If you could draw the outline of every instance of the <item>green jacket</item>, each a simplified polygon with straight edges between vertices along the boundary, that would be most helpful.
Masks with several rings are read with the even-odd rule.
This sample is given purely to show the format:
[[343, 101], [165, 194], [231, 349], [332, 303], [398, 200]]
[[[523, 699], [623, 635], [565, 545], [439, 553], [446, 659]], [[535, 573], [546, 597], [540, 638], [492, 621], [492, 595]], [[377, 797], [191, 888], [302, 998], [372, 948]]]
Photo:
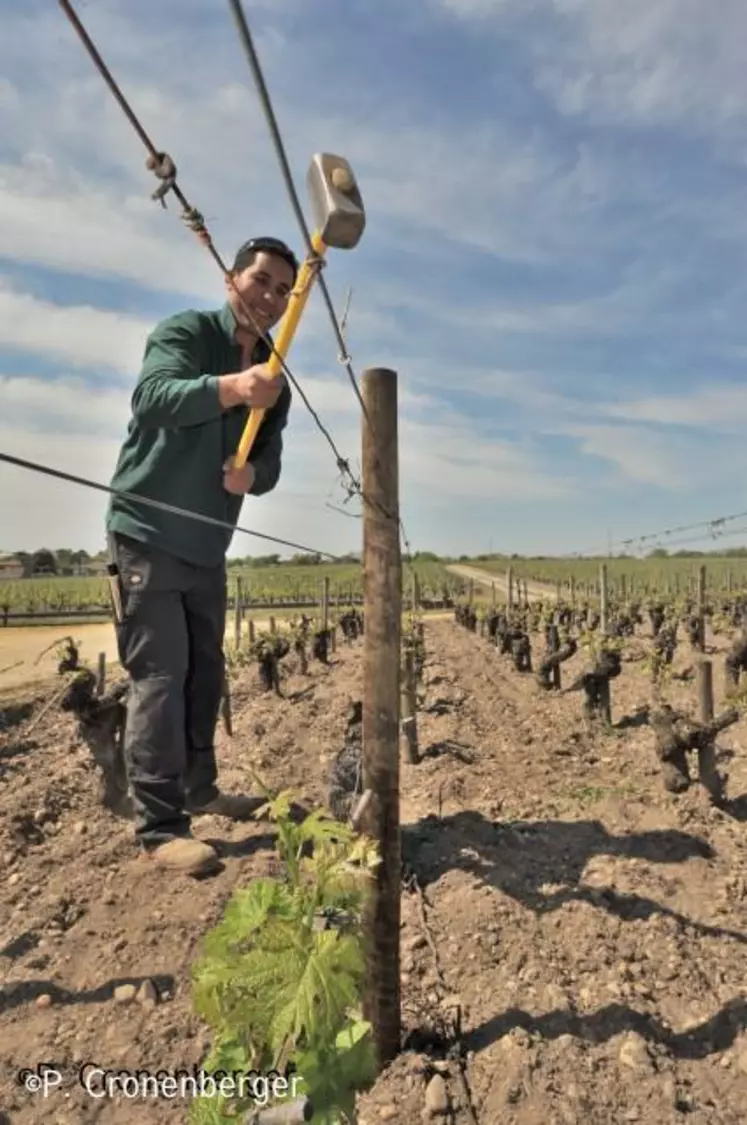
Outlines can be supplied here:
[[[142, 369], [132, 397], [132, 416], [110, 487], [137, 494], [237, 525], [244, 497], [231, 495], [223, 489], [223, 465], [235, 452], [249, 414], [249, 407], [221, 408], [218, 396], [217, 376], [242, 370], [241, 347], [234, 340], [235, 319], [229, 304], [216, 311], [187, 311], [161, 321], [147, 339]], [[112, 495], [107, 515], [107, 530], [133, 537], [196, 565], [217, 566], [223, 562], [234, 532]], [[291, 394], [286, 384], [275, 406], [267, 411], [248, 458], [256, 473], [251, 495], [260, 496], [275, 488], [281, 472], [282, 432], [287, 423]], [[252, 356], [252, 363], [266, 362], [272, 350], [260, 339]]]

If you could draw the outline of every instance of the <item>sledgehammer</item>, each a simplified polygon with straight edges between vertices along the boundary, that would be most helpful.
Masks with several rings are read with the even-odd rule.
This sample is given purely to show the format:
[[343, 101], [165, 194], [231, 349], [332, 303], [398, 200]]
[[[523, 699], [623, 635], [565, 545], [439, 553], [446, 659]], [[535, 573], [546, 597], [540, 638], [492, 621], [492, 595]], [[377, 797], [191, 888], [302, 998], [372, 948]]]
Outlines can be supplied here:
[[[312, 246], [317, 255], [322, 258], [327, 248], [350, 249], [357, 245], [365, 229], [365, 214], [362, 199], [352, 170], [344, 158], [330, 154], [314, 154], [307, 175], [307, 184], [317, 229], [312, 237]], [[267, 365], [271, 376], [281, 371], [281, 360], [286, 356], [319, 268], [318, 258], [309, 255], [302, 264], [297, 281], [279, 328], [274, 352]], [[264, 417], [265, 409], [252, 408], [234, 458], [234, 468], [243, 468]]]

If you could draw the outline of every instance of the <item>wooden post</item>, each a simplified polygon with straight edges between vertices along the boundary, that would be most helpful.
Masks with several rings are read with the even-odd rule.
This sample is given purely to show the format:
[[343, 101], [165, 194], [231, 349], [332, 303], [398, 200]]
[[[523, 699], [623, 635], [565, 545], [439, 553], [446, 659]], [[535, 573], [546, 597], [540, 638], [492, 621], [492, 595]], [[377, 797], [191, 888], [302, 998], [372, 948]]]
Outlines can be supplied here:
[[404, 681], [402, 693], [402, 730], [405, 736], [407, 749], [407, 759], [410, 764], [417, 764], [419, 760], [417, 725], [417, 681], [415, 671], [414, 654], [410, 648], [404, 653]]
[[706, 569], [705, 565], [701, 565], [699, 569], [698, 578], [698, 621], [699, 625], [698, 632], [698, 646], [701, 653], [705, 653], [706, 625]]
[[417, 572], [413, 570], [412, 581], [412, 611], [416, 614], [420, 607], [420, 586]]
[[627, 579], [625, 574], [622, 574], [620, 578], [620, 600], [623, 606], [627, 603], [628, 594], [627, 589]]
[[276, 632], [276, 620], [274, 616], [269, 616], [269, 629], [270, 633], [274, 635]]
[[608, 626], [608, 596], [607, 573], [607, 565], [602, 563], [600, 569], [600, 631], [602, 635], [606, 635]]
[[512, 567], [509, 566], [506, 573], [507, 587], [507, 606], [509, 610], [513, 608], [513, 574]]
[[570, 598], [571, 604], [575, 609], [576, 603], [576, 581], [575, 576], [572, 575], [570, 581]]
[[491, 606], [495, 610], [497, 602], [496, 583], [493, 581], [491, 584]]
[[399, 526], [398, 413], [396, 372], [381, 367], [363, 371], [362, 465], [363, 491], [369, 501], [363, 508], [364, 594], [365, 603], [363, 718], [363, 788], [372, 790], [373, 798], [364, 830], [378, 842], [381, 859], [373, 881], [364, 920], [367, 943], [367, 976], [363, 1008], [365, 1018], [372, 1022], [375, 1052], [380, 1070], [399, 1053], [401, 1029], [400, 960], [401, 884], [400, 797], [400, 756], [399, 752], [402, 579]]
[[700, 722], [709, 723], [714, 717], [713, 681], [712, 672], [712, 662], [708, 660], [699, 660], [696, 666], [699, 701]]
[[[548, 631], [549, 649], [550, 653], [557, 653], [560, 647], [559, 632], [557, 625], [554, 624], [550, 626]], [[560, 665], [555, 665], [552, 670], [552, 680], [554, 689], [561, 690], [562, 688]]]
[[473, 605], [474, 597], [474, 580], [470, 578], [468, 585], [468, 603], [470, 607]]
[[236, 580], [235, 608], [234, 625], [234, 641], [236, 649], [240, 648], [243, 610], [243, 601], [242, 578], [237, 575]]
[[106, 652], [100, 652], [98, 656], [98, 670], [96, 690], [98, 695], [100, 696], [104, 694], [106, 686]]
[[254, 620], [250, 618], [248, 621], [248, 630], [249, 640], [250, 644], [253, 644], [255, 639], [255, 627]]
[[322, 630], [327, 631], [329, 627], [329, 610], [330, 588], [330, 580], [328, 575], [323, 578], [322, 588], [321, 611], [321, 626]]
[[[712, 796], [717, 799], [721, 797], [723, 783], [716, 766], [715, 738], [702, 745], [698, 750], [699, 780]], [[714, 717], [714, 707], [712, 661], [705, 659], [701, 659], [697, 662], [696, 669], [699, 699], [699, 719], [704, 724], [711, 722]]]

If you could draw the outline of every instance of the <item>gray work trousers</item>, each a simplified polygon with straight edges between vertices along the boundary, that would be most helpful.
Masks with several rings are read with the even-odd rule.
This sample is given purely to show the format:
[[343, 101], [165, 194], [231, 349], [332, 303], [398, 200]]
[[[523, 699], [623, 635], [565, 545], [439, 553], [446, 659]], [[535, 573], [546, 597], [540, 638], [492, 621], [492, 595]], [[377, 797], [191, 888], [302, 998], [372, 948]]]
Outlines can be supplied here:
[[145, 847], [153, 846], [190, 832], [189, 810], [203, 806], [218, 794], [214, 739], [222, 699], [225, 669], [223, 646], [226, 616], [226, 565], [210, 568], [198, 567], [118, 533], [109, 536], [110, 555], [118, 567], [122, 600], [122, 620], [117, 626], [119, 658], [130, 679], [124, 742], [125, 760], [137, 818], [136, 834]]

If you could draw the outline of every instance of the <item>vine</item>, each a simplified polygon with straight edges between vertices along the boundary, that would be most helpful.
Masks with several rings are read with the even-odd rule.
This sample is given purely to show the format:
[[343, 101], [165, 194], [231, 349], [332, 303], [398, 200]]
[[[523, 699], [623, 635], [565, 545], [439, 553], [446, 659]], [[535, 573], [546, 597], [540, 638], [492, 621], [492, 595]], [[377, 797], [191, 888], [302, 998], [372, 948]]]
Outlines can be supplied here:
[[[274, 821], [281, 870], [277, 877], [257, 879], [234, 894], [220, 923], [204, 939], [203, 955], [193, 969], [193, 1000], [196, 1013], [208, 1022], [214, 1033], [213, 1045], [204, 1065], [205, 1072], [232, 1071], [294, 1075], [293, 1095], [309, 1098], [313, 1108], [313, 1120], [321, 1125], [341, 1125], [354, 1120], [356, 1092], [370, 1084], [376, 1075], [372, 1027], [361, 1016], [361, 993], [366, 968], [361, 919], [367, 891], [379, 860], [376, 844], [318, 810], [296, 824], [292, 815], [292, 793], [282, 793], [255, 814]], [[256, 1107], [250, 1091], [243, 1095], [203, 1097], [193, 1101], [190, 1125], [221, 1125], [227, 1115], [236, 1118]]]

